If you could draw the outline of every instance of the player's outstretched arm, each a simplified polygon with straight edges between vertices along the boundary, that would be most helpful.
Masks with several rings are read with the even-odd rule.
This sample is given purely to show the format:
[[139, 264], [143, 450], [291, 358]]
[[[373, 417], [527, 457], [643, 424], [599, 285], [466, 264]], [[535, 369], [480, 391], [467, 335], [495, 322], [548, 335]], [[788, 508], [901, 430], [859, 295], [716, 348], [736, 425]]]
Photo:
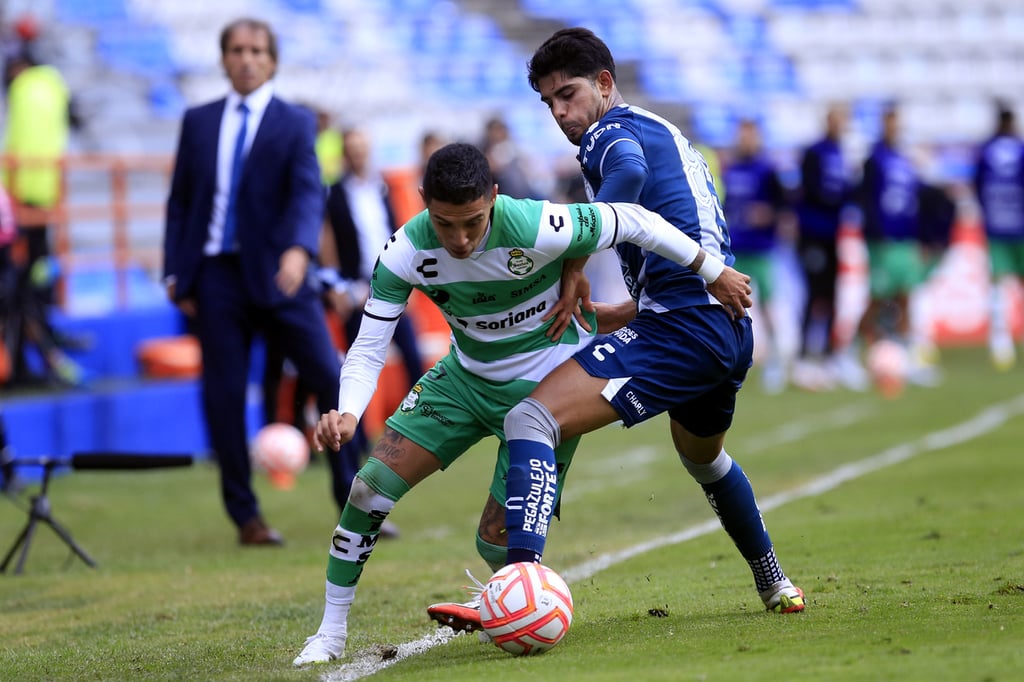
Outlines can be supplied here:
[[711, 255], [694, 240], [660, 216], [637, 204], [599, 204], [612, 212], [611, 222], [616, 225], [618, 233], [617, 240], [623, 240], [645, 248], [688, 268], [702, 277], [707, 284], [709, 292], [724, 305], [734, 318], [745, 316], [745, 309], [752, 306], [750, 277], [725, 265], [723, 261]]

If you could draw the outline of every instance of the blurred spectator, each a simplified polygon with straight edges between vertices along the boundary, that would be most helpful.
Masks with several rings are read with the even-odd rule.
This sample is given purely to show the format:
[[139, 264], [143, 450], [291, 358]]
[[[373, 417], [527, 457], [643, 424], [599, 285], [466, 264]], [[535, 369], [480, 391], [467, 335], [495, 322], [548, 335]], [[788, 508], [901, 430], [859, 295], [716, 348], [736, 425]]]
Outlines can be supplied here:
[[1009, 291], [1015, 278], [1018, 282], [1024, 281], [1024, 143], [1017, 133], [1014, 111], [1001, 103], [997, 108], [996, 127], [993, 135], [979, 148], [974, 176], [974, 185], [981, 208], [984, 228], [988, 239], [992, 281], [990, 310], [989, 345], [992, 361], [999, 370], [1008, 370], [1016, 363], [1016, 352], [1009, 321]]
[[916, 348], [911, 348], [911, 320], [910, 297], [924, 282], [929, 269], [922, 238], [923, 232], [920, 208], [921, 180], [912, 162], [900, 148], [900, 128], [899, 113], [896, 105], [889, 105], [882, 113], [882, 137], [873, 146], [865, 162], [860, 192], [860, 203], [863, 215], [863, 234], [868, 249], [870, 288], [868, 304], [858, 327], [859, 340], [868, 345], [879, 339], [890, 337], [907, 347], [911, 360], [911, 368], [907, 380], [919, 384], [933, 384], [937, 379], [937, 371], [927, 364]]
[[759, 125], [751, 118], [739, 122], [735, 147], [720, 175], [725, 194], [724, 210], [730, 237], [730, 245], [736, 258], [735, 268], [751, 276], [755, 305], [751, 312], [755, 327], [755, 356], [763, 362], [763, 388], [775, 394], [785, 388], [789, 362], [776, 340], [772, 303], [775, 285], [774, 259], [777, 243], [777, 230], [786, 208], [785, 193], [773, 163], [763, 152]]
[[387, 171], [385, 176], [389, 186], [390, 201], [398, 224], [404, 224], [425, 208], [419, 189], [422, 183], [423, 171], [429, 156], [447, 142], [439, 132], [428, 130], [421, 135], [418, 158], [415, 166]]
[[324, 186], [329, 186], [337, 181], [343, 169], [343, 142], [341, 133], [333, 123], [330, 113], [322, 109], [314, 108], [314, 112], [317, 118], [317, 133], [315, 145], [316, 154], [321, 170], [321, 179]]
[[[798, 227], [797, 254], [803, 274], [806, 293], [802, 322], [800, 361], [794, 369], [794, 381], [807, 388], [818, 389], [828, 387], [832, 380], [828, 366], [834, 354], [838, 263], [837, 240], [843, 209], [851, 198], [852, 187], [842, 149], [842, 140], [847, 124], [847, 109], [836, 104], [827, 111], [824, 137], [803, 150], [800, 167], [801, 184], [797, 208]], [[864, 377], [856, 372], [852, 380], [855, 388], [864, 388]]]
[[[188, 109], [183, 118], [166, 214], [164, 269], [168, 295], [187, 315], [195, 317], [202, 354], [202, 390], [205, 422], [220, 470], [222, 498], [243, 546], [280, 545], [284, 539], [264, 521], [251, 481], [251, 463], [247, 445], [246, 402], [250, 354], [255, 333], [269, 329], [283, 341], [285, 352], [316, 392], [321, 412], [336, 407], [340, 365], [325, 322], [319, 289], [308, 275], [309, 260], [317, 254], [324, 211], [324, 194], [315, 152], [315, 121], [308, 110], [274, 97], [272, 80], [277, 66], [277, 38], [268, 23], [241, 18], [224, 27], [220, 37], [221, 62], [231, 87], [225, 97]], [[327, 452], [335, 486], [348, 486], [338, 452]]]
[[0, 385], [6, 384], [11, 375], [11, 361], [10, 348], [14, 345], [11, 333], [10, 318], [13, 311], [13, 298], [16, 292], [17, 273], [11, 258], [11, 246], [17, 236], [17, 227], [11, 202], [5, 188], [0, 184]]
[[418, 176], [421, 182], [426, 166], [427, 162], [431, 155], [447, 143], [446, 139], [439, 133], [427, 130], [421, 138], [419, 154]]
[[[327, 294], [331, 305], [343, 322], [347, 340], [350, 344], [357, 335], [377, 256], [399, 226], [389, 196], [389, 187], [372, 163], [372, 149], [368, 132], [359, 128], [352, 128], [343, 132], [345, 171], [339, 181], [330, 187], [327, 202], [327, 223], [324, 242], [323, 265], [336, 268], [340, 275], [340, 282]], [[412, 322], [407, 314], [400, 318], [393, 337], [402, 357], [410, 388], [420, 377], [424, 370]]]
[[62, 159], [68, 145], [71, 123], [71, 98], [61, 74], [54, 67], [39, 63], [26, 46], [9, 56], [5, 64], [5, 82], [10, 84], [7, 91], [7, 124], [4, 131], [3, 150], [7, 157], [4, 173], [4, 183], [17, 209], [19, 237], [13, 249], [14, 288], [6, 297], [13, 369], [12, 385], [36, 382], [27, 359], [28, 348], [34, 345], [41, 355], [47, 379], [62, 385], [79, 385], [83, 379], [82, 369], [67, 354], [62, 346], [76, 344], [77, 340], [64, 338], [49, 324], [48, 311], [53, 301], [55, 282], [58, 270], [49, 245], [49, 223], [62, 198], [63, 186]]
[[500, 193], [516, 198], [540, 198], [531, 181], [528, 169], [513, 139], [507, 124], [502, 117], [493, 117], [486, 122], [484, 136], [480, 146], [489, 162], [494, 179], [499, 188]]

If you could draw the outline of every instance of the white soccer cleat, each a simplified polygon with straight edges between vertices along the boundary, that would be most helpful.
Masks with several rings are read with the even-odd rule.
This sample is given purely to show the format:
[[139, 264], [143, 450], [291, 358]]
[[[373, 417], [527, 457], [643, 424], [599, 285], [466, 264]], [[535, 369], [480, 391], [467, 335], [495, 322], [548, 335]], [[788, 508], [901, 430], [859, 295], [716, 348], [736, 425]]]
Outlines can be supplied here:
[[791, 581], [787, 579], [774, 584], [760, 595], [768, 611], [778, 613], [798, 613], [805, 609], [804, 593], [800, 588], [793, 585]]
[[303, 649], [293, 662], [294, 666], [299, 667], [310, 664], [321, 663], [326, 663], [344, 656], [346, 641], [346, 636], [330, 636], [322, 633], [318, 633], [306, 639]]

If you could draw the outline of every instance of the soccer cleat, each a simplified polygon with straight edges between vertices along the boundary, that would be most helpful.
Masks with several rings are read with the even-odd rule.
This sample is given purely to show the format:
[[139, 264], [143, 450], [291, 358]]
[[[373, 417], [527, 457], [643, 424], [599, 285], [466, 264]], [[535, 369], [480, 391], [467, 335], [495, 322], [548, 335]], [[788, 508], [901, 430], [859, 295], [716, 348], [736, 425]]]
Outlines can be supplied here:
[[793, 586], [789, 580], [785, 580], [774, 585], [767, 591], [761, 594], [768, 611], [782, 614], [802, 612], [805, 608], [804, 593], [799, 587]]
[[346, 636], [330, 636], [319, 632], [306, 639], [303, 649], [293, 662], [294, 666], [299, 667], [310, 664], [330, 662], [344, 655], [346, 641]]
[[442, 602], [428, 606], [427, 611], [429, 617], [442, 625], [448, 626], [457, 632], [463, 631], [467, 632], [482, 631], [480, 616], [480, 606], [481, 596], [485, 588], [484, 584], [475, 578], [467, 568], [466, 574], [474, 584], [464, 587], [471, 593], [471, 599], [466, 603], [448, 602]]
[[1012, 370], [1016, 363], [1016, 352], [1012, 341], [1006, 342], [992, 342], [990, 345], [990, 354], [991, 360], [995, 368], [1001, 372], [1006, 372]]

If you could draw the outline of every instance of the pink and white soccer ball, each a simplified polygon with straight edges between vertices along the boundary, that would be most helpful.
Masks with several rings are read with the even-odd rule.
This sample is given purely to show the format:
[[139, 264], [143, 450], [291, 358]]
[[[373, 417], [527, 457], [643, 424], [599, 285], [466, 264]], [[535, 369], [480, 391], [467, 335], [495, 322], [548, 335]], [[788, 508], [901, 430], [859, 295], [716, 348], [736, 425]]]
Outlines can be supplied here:
[[256, 435], [251, 446], [251, 455], [254, 465], [267, 473], [273, 483], [279, 487], [288, 488], [294, 484], [294, 477], [303, 471], [309, 462], [310, 446], [305, 435], [297, 428], [289, 424], [281, 423], [273, 423], [262, 427]]
[[911, 359], [908, 351], [903, 345], [892, 339], [881, 339], [870, 346], [867, 353], [867, 367], [876, 385], [885, 397], [893, 398], [899, 395], [903, 390], [910, 368]]
[[496, 646], [514, 655], [530, 655], [544, 652], [558, 644], [569, 630], [573, 615], [573, 603], [570, 591], [564, 580], [553, 570], [538, 563], [523, 562], [506, 565], [490, 578], [481, 597], [481, 624]]

